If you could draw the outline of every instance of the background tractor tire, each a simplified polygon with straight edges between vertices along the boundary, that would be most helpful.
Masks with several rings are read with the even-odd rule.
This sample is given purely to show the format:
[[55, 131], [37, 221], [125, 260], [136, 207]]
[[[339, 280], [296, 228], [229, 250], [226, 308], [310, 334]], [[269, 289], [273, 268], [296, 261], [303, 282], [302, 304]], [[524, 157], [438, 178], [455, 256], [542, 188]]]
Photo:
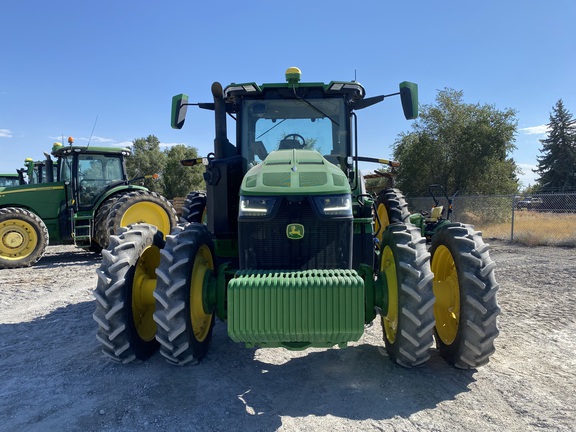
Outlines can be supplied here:
[[156, 283], [155, 271], [160, 261], [160, 251], [165, 245], [162, 235], [154, 225], [138, 224], [122, 229], [118, 236], [111, 236], [109, 248], [102, 251], [103, 261], [97, 272], [98, 282], [94, 294], [96, 298], [96, 309], [92, 317], [98, 323], [97, 338], [101, 344], [103, 353], [116, 362], [127, 363], [136, 360], [144, 360], [158, 350], [159, 345], [155, 338], [156, 326], [153, 317], [155, 303], [152, 293]]
[[180, 219], [181, 223], [205, 223], [206, 198], [206, 194], [202, 192], [193, 191], [188, 194], [182, 208], [182, 215]]
[[103, 248], [107, 247], [110, 236], [116, 234], [120, 228], [136, 223], [145, 223], [153, 225], [165, 236], [170, 233], [177, 223], [177, 218], [176, 213], [173, 207], [167, 199], [157, 193], [143, 190], [137, 190], [120, 195], [116, 201], [111, 207], [105, 223], [104, 234], [101, 238], [102, 243], [100, 243]]
[[154, 296], [156, 300], [156, 311], [153, 316], [157, 324], [157, 338], [161, 345], [160, 351], [169, 363], [176, 365], [194, 364], [201, 360], [207, 352], [211, 341], [214, 322], [214, 311], [205, 311], [202, 299], [206, 297], [203, 291], [205, 276], [214, 272], [214, 248], [210, 234], [205, 225], [194, 223], [183, 226], [178, 226], [172, 235], [167, 237], [166, 246], [162, 252], [160, 265], [157, 271], [158, 281]]
[[10, 207], [0, 209], [0, 268], [12, 268], [27, 267], [35, 263], [42, 257], [49, 242], [49, 236], [47, 228], [42, 220], [35, 214], [27, 210], [19, 208]]
[[90, 250], [93, 252], [100, 253], [102, 249], [107, 248], [109, 241], [109, 236], [106, 230], [106, 221], [111, 209], [118, 199], [120, 195], [114, 195], [107, 198], [100, 206], [97, 210], [94, 217], [94, 232], [92, 244]]
[[451, 364], [458, 368], [469, 369], [485, 365], [495, 350], [494, 341], [498, 335], [497, 317], [500, 313], [496, 295], [499, 286], [496, 282], [494, 274], [495, 263], [489, 258], [489, 246], [483, 242], [480, 232], [474, 230], [472, 226], [458, 223], [452, 223], [443, 227], [433, 236], [430, 250], [432, 257], [432, 270], [434, 274], [434, 283], [433, 288], [436, 299], [434, 310], [436, 324], [435, 329], [436, 342], [441, 355]]
[[383, 233], [387, 226], [393, 223], [404, 223], [409, 222], [410, 214], [406, 200], [400, 190], [393, 188], [389, 188], [383, 190], [379, 193], [375, 204], [376, 208], [375, 223], [375, 232], [379, 242], [381, 242]]
[[387, 307], [382, 309], [382, 324], [386, 349], [390, 358], [401, 366], [412, 367], [420, 365], [430, 358], [430, 348], [433, 342], [434, 317], [433, 312], [434, 297], [432, 291], [433, 274], [430, 269], [430, 255], [427, 251], [425, 239], [420, 235], [419, 229], [410, 224], [395, 223], [388, 226], [384, 232], [381, 245], [378, 278], [383, 280]]

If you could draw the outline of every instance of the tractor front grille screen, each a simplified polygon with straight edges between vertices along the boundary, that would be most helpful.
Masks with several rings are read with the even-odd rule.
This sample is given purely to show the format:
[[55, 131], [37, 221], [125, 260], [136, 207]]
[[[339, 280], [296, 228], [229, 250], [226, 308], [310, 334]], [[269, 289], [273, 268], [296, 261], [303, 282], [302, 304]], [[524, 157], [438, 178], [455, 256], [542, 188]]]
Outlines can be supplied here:
[[284, 199], [278, 210], [271, 220], [262, 221], [257, 218], [243, 218], [239, 220], [239, 235], [240, 269], [285, 270], [331, 269], [350, 269], [352, 264], [352, 219], [340, 219], [320, 218], [313, 209], [308, 199], [304, 198], [300, 201], [291, 201]]

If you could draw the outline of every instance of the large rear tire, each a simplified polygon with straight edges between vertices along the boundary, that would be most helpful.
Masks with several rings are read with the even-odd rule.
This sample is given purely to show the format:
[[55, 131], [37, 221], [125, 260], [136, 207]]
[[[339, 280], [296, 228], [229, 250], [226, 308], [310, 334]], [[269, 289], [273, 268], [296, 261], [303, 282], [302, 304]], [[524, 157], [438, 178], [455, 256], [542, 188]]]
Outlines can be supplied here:
[[194, 223], [184, 226], [178, 226], [172, 235], [167, 237], [166, 246], [162, 252], [161, 262], [157, 271], [158, 282], [154, 295], [156, 299], [156, 311], [153, 316], [157, 324], [157, 338], [161, 345], [160, 351], [169, 363], [177, 365], [193, 364], [198, 362], [206, 355], [211, 341], [214, 322], [214, 314], [207, 304], [206, 281], [214, 273], [214, 248], [210, 233], [205, 225]]
[[433, 237], [430, 250], [432, 257], [432, 270], [434, 274], [433, 292], [436, 298], [434, 309], [436, 342], [441, 355], [451, 364], [458, 368], [469, 369], [485, 365], [495, 350], [494, 341], [498, 335], [497, 316], [501, 313], [495, 296], [499, 287], [495, 280], [494, 271], [495, 263], [489, 258], [489, 246], [483, 242], [480, 232], [474, 230], [472, 226], [454, 223], [443, 226]]
[[49, 236], [47, 228], [43, 221], [35, 214], [27, 210], [13, 207], [0, 209], [0, 268], [14, 268], [27, 267], [35, 263], [42, 257], [49, 242]]
[[167, 199], [157, 193], [143, 190], [138, 190], [122, 194], [111, 207], [107, 218], [106, 219], [104, 233], [100, 240], [103, 247], [107, 247], [110, 236], [116, 234], [121, 227], [125, 227], [131, 224], [140, 223], [145, 223], [153, 225], [157, 227], [164, 237], [177, 225], [177, 218], [176, 213], [173, 207]]
[[186, 198], [185, 202], [182, 208], [182, 212], [181, 223], [206, 223], [206, 194], [202, 192], [195, 191], [189, 193]]
[[393, 361], [405, 367], [414, 367], [426, 362], [430, 356], [429, 351], [433, 341], [433, 331], [434, 325], [432, 283], [433, 276], [430, 269], [430, 255], [426, 249], [426, 243], [417, 227], [410, 224], [395, 223], [388, 226], [383, 235], [380, 245], [379, 268], [377, 275], [384, 287], [385, 306], [382, 310], [382, 324], [387, 353]]
[[122, 229], [118, 236], [111, 236], [109, 248], [102, 251], [103, 261], [97, 272], [98, 282], [94, 294], [96, 298], [96, 308], [93, 317], [98, 324], [97, 337], [102, 346], [102, 351], [113, 360], [117, 362], [126, 363], [136, 360], [144, 360], [158, 350], [158, 343], [155, 338], [156, 326], [153, 317], [155, 301], [152, 293], [156, 285], [156, 276], [155, 271], [160, 261], [160, 252], [165, 244], [161, 234], [154, 225], [139, 224]]

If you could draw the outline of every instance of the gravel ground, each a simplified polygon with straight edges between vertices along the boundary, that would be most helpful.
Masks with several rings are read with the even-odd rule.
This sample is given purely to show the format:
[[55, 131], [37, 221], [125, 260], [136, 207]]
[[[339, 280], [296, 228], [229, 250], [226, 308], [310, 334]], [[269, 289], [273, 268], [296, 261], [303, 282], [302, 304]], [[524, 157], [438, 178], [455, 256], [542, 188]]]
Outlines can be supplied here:
[[340, 431], [375, 430], [388, 431], [489, 431], [574, 430], [576, 423], [576, 317], [576, 250], [546, 247], [532, 248], [493, 243], [491, 257], [497, 264], [497, 279], [501, 286], [498, 299], [503, 312], [498, 322], [501, 331], [491, 363], [477, 370], [463, 371], [449, 367], [435, 350], [426, 365], [408, 371], [385, 358], [380, 322], [368, 328], [361, 340], [344, 349], [313, 349], [297, 352], [280, 349], [247, 349], [228, 338], [225, 324], [217, 321], [210, 353], [198, 366], [172, 367], [157, 354], [144, 363], [118, 365], [104, 357], [94, 335], [97, 327], [91, 316], [95, 308], [93, 293], [100, 258], [69, 246], [49, 246], [45, 257], [33, 268], [0, 270], [0, 431], [130, 431], [134, 430], [271, 431], [329, 430]]

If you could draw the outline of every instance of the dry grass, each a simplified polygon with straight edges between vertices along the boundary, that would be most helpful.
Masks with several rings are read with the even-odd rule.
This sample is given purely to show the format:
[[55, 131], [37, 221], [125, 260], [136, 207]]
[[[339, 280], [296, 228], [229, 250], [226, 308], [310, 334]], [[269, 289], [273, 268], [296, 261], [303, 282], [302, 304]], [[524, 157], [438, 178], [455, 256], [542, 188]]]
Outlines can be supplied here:
[[[558, 213], [547, 213], [531, 211], [516, 211], [514, 221], [514, 242], [524, 244], [530, 246], [538, 246], [542, 245], [551, 246], [563, 246], [576, 247], [576, 214]], [[483, 226], [481, 223], [477, 223], [475, 227], [483, 232], [483, 237], [488, 239], [493, 238], [507, 240], [511, 239], [511, 223], [502, 223]]]

